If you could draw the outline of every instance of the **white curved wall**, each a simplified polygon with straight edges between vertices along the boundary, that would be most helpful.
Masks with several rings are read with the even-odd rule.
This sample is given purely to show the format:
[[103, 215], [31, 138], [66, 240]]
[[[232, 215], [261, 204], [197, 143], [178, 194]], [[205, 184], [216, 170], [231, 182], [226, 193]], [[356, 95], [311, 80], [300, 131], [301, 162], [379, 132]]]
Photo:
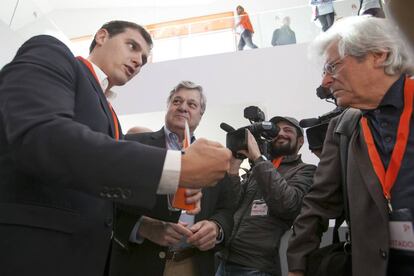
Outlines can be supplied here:
[[[331, 110], [334, 106], [316, 98], [315, 89], [319, 84], [321, 71], [321, 65], [309, 60], [307, 56], [307, 44], [299, 44], [276, 47], [192, 58], [150, 64], [144, 68], [138, 76], [125, 86], [116, 88], [117, 96], [113, 101], [114, 107], [121, 116], [124, 131], [135, 125], [145, 126], [157, 131], [163, 124], [167, 97], [170, 90], [181, 80], [189, 80], [199, 83], [204, 87], [207, 98], [207, 110], [197, 132], [198, 137], [202, 136], [225, 143], [225, 133], [219, 127], [220, 122], [226, 122], [235, 127], [240, 127], [248, 124], [247, 120], [243, 118], [243, 108], [249, 105], [258, 105], [265, 111], [268, 118], [278, 115], [288, 115], [300, 119], [317, 116]], [[306, 144], [302, 150], [305, 160], [316, 163], [318, 159], [309, 153]], [[136, 113], [141, 115], [132, 115]]]

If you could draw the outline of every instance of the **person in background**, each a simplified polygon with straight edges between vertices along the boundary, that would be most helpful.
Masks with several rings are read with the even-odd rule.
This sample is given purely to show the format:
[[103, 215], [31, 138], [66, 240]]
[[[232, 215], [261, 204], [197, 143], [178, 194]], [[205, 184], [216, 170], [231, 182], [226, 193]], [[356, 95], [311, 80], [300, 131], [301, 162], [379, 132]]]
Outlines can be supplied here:
[[274, 30], [271, 42], [272, 46], [282, 45], [295, 44], [296, 42], [296, 38], [295, 33], [290, 27], [290, 18], [291, 17], [287, 16], [283, 18], [283, 25], [279, 28], [275, 30]]
[[327, 31], [334, 23], [335, 14], [332, 0], [311, 0], [312, 10], [313, 10], [314, 20], [319, 20], [323, 32]]
[[141, 126], [133, 126], [135, 127], [131, 127], [127, 132], [127, 136], [128, 134], [143, 133], [147, 132], [151, 132], [153, 131], [149, 128]]
[[238, 50], [240, 51], [244, 49], [245, 45], [253, 49], [258, 48], [254, 43], [253, 44], [252, 38], [254, 31], [253, 27], [250, 20], [249, 16], [245, 11], [243, 7], [239, 5], [236, 9], [238, 17], [238, 21], [235, 26], [236, 29], [240, 29], [240, 37], [238, 45]]
[[[198, 214], [178, 210], [172, 207], [173, 195], [159, 195], [152, 211], [126, 209], [119, 205], [115, 227], [115, 237], [112, 249], [110, 276], [136, 275], [167, 276], [173, 275], [188, 276], [210, 276], [215, 274], [214, 254], [224, 243], [231, 234], [234, 197], [232, 188], [225, 178], [214, 187], [202, 189], [201, 210]], [[191, 141], [195, 141], [194, 133], [200, 122], [206, 108], [206, 99], [201, 86], [189, 81], [182, 81], [172, 89], [167, 101], [167, 111], [165, 117], [165, 126], [158, 131], [138, 134], [127, 135], [126, 140], [135, 141], [158, 147], [178, 150], [182, 149], [185, 127], [185, 120], [187, 120], [190, 129]], [[124, 237], [128, 235], [129, 239], [123, 240], [117, 236]]]
[[386, 19], [365, 16], [346, 18], [337, 23], [327, 32], [317, 37], [310, 47], [325, 61], [322, 84], [330, 89], [339, 107], [352, 107], [361, 111], [362, 117], [350, 137], [346, 172], [341, 172], [340, 144], [334, 130], [340, 117], [333, 118], [328, 128], [324, 148], [311, 191], [304, 197], [302, 209], [293, 226], [293, 232], [287, 252], [290, 276], [305, 276], [307, 256], [319, 247], [320, 239], [328, 220], [340, 217], [344, 210], [341, 178], [341, 174], [346, 173], [348, 194], [352, 251], [352, 275], [393, 276], [414, 275], [414, 249], [407, 245], [414, 244], [412, 225], [414, 208], [414, 173], [412, 166], [414, 158], [414, 124], [412, 107], [414, 95], [414, 81], [411, 76], [412, 72], [412, 64], [406, 47], [396, 28]]
[[358, 15], [371, 15], [375, 17], [384, 18], [385, 18], [385, 16], [382, 6], [381, 0], [360, 0], [360, 7], [358, 13]]
[[236, 191], [237, 210], [234, 215], [234, 229], [226, 244], [226, 248], [219, 253], [220, 263], [215, 276], [266, 276], [281, 275], [281, 269], [279, 251], [280, 238], [291, 226], [301, 207], [303, 197], [311, 186], [314, 172], [317, 167], [303, 162], [298, 152], [304, 142], [303, 131], [296, 118], [275, 116], [270, 121], [280, 128], [278, 135], [271, 141], [271, 154], [272, 160], [268, 160], [260, 151], [254, 136], [248, 131], [248, 150], [240, 151], [253, 162], [252, 167], [244, 180], [240, 182], [239, 170], [242, 160], [233, 157], [229, 174]]

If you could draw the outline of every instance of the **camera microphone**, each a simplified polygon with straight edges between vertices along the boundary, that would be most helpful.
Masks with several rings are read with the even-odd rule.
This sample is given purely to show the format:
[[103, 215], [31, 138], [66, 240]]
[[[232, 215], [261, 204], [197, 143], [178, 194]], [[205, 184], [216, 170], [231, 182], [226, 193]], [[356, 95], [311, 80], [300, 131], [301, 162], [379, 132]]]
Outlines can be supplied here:
[[227, 132], [231, 132], [236, 130], [231, 126], [226, 123], [222, 122], [220, 125], [220, 128], [225, 131]]
[[310, 118], [308, 119], [304, 119], [299, 122], [300, 127], [305, 128], [311, 127], [313, 126], [321, 123], [320, 120], [321, 119], [315, 118]]
[[316, 89], [316, 95], [321, 99], [334, 99], [333, 95], [329, 89], [324, 87], [321, 85], [317, 88]]

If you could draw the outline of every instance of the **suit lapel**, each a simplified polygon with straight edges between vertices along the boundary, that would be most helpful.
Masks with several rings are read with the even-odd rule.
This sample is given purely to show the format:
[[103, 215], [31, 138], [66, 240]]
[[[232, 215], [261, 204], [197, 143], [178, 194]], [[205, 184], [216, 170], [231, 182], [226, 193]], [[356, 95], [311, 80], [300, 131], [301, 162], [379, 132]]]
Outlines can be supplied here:
[[[158, 131], [151, 134], [149, 144], [150, 145], [162, 148], [166, 148], [166, 139], [165, 134], [164, 127]], [[168, 196], [170, 195], [163, 195], [163, 197], [165, 200], [168, 209]], [[179, 214], [178, 216], [177, 214], [177, 220], [178, 218]]]
[[162, 148], [166, 148], [166, 139], [165, 135], [164, 128], [161, 128], [160, 130], [151, 134], [151, 141], [149, 142], [149, 146], [150, 145]]
[[[351, 148], [352, 154], [349, 156], [354, 156], [354, 160], [352, 160], [356, 165], [363, 180], [363, 185], [366, 185], [369, 192], [379, 211], [385, 220], [388, 220], [387, 210], [383, 193], [381, 185], [378, 178], [373, 169], [371, 162], [369, 158], [367, 146], [362, 136], [360, 130], [355, 136], [354, 134], [351, 144]], [[354, 177], [350, 179], [355, 179]]]
[[[81, 60], [77, 60], [83, 69], [86, 75], [93, 87], [96, 94], [97, 94], [100, 101], [102, 107], [108, 119], [110, 126], [111, 133], [109, 134], [113, 137], [115, 137], [115, 128], [114, 123], [112, 118], [112, 114], [107, 100], [103, 91], [102, 90], [100, 85], [87, 67]], [[119, 128], [119, 130], [120, 136], [122, 132]], [[118, 120], [118, 125], [120, 126], [119, 122]]]

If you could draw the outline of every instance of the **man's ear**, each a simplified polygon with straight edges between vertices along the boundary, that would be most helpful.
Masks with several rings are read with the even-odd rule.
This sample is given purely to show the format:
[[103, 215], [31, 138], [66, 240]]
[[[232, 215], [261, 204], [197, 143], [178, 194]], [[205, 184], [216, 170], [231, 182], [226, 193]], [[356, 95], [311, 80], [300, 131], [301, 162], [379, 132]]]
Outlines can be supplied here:
[[298, 137], [298, 149], [296, 150], [300, 151], [299, 150], [302, 146], [304, 143], [304, 138], [305, 137], [302, 136]]
[[102, 28], [103, 29], [98, 30], [98, 31], [95, 36], [95, 39], [94, 37], [97, 46], [102, 46], [105, 42], [108, 38], [109, 40], [109, 34], [107, 30]]
[[388, 52], [379, 52], [377, 53], [372, 53], [374, 60], [374, 67], [378, 68], [379, 67], [383, 67], [383, 65], [386, 60], [388, 56]]

